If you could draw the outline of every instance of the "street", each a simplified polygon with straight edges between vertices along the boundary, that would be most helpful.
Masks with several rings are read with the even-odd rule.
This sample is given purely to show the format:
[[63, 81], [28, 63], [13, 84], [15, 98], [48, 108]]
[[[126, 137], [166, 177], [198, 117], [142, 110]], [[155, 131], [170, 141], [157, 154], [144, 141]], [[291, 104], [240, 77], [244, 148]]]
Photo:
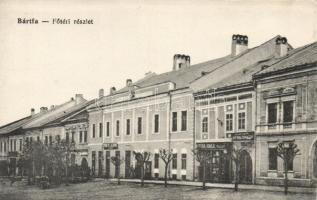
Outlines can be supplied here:
[[14, 183], [12, 187], [8, 182], [5, 184], [1, 184], [0, 191], [0, 200], [6, 200], [21, 199], [25, 200], [30, 199], [34, 200], [55, 199], [92, 199], [90, 200], [107, 199], [129, 200], [138, 199], [153, 199], [157, 200], [162, 199], [193, 199], [197, 200], [204, 199], [209, 199], [211, 200], [216, 199], [229, 200], [233, 199], [237, 200], [242, 199], [272, 200], [276, 199], [280, 200], [284, 199], [290, 200], [294, 199], [309, 200], [317, 199], [315, 194], [306, 194], [290, 193], [286, 196], [281, 192], [275, 192], [252, 190], [241, 190], [237, 193], [230, 189], [222, 189], [214, 188], [203, 191], [200, 187], [182, 186], [169, 186], [165, 189], [163, 185], [146, 184], [144, 188], [141, 188], [139, 184], [131, 183], [123, 183], [119, 186], [115, 182], [111, 182], [100, 180], [91, 182], [78, 184], [72, 184], [68, 186], [62, 185], [61, 186], [43, 190], [35, 186], [26, 186], [20, 183]]

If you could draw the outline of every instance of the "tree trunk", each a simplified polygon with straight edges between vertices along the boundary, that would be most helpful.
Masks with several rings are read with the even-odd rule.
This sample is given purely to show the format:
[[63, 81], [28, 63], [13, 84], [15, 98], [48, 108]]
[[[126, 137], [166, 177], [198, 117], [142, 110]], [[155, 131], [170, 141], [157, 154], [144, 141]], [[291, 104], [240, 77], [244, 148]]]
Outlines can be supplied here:
[[68, 185], [68, 165], [66, 163], [66, 168], [65, 171], [66, 175], [66, 179], [65, 182], [66, 180], [66, 185]]
[[164, 179], [165, 177], [164, 186], [167, 187], [167, 176], [168, 164], [166, 164], [165, 167], [165, 174]]
[[202, 185], [204, 191], [205, 189], [206, 191], [206, 161], [204, 161], [203, 166], [203, 187]]
[[235, 182], [234, 191], [238, 191], [239, 176], [239, 163], [238, 162], [240, 161], [236, 161], [235, 165], [236, 163], [236, 167], [234, 168], [236, 168], [235, 173]]
[[141, 167], [141, 185], [143, 188], [144, 184], [144, 162]]
[[284, 169], [285, 173], [284, 182], [284, 194], [287, 195], [288, 193], [288, 162], [287, 164], [288, 160], [286, 160], [288, 159], [284, 160]]

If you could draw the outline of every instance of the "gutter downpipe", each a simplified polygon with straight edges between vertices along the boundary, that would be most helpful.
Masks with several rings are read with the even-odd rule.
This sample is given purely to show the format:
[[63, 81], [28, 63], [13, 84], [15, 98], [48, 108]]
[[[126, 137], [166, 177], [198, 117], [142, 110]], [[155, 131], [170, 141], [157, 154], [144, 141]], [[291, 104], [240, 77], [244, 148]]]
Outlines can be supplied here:
[[[195, 126], [196, 119], [195, 110], [196, 112], [195, 107], [195, 98], [193, 93], [193, 98], [194, 102], [193, 107], [193, 152], [195, 149], [195, 131], [196, 127]], [[193, 181], [195, 181], [196, 163], [195, 164], [196, 158], [194, 157], [196, 157], [194, 153], [193, 154]]]

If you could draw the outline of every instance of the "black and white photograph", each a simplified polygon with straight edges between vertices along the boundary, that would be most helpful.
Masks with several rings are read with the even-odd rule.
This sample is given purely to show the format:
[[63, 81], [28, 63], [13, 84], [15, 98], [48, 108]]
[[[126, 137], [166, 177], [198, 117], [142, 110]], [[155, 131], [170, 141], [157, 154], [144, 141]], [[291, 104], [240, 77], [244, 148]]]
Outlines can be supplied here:
[[153, 0], [77, 0], [0, 0], [0, 200], [217, 200], [317, 200], [317, 0]]

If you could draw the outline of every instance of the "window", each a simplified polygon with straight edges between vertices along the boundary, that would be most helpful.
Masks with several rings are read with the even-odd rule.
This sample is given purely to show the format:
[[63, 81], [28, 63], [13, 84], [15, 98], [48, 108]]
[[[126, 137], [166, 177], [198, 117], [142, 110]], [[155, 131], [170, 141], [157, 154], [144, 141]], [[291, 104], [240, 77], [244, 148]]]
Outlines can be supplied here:
[[238, 129], [245, 129], [245, 124], [246, 120], [244, 119], [246, 119], [245, 112], [241, 112], [239, 113], [238, 114]]
[[66, 132], [66, 142], [69, 142], [69, 132]]
[[5, 141], [4, 143], [4, 152], [8, 151], [7, 150], [7, 145]]
[[181, 131], [186, 131], [187, 129], [187, 111], [182, 111], [181, 114]]
[[[45, 136], [45, 143], [43, 144], [48, 145], [48, 136]], [[67, 142], [67, 139], [66, 140]]]
[[177, 169], [177, 154], [173, 154], [172, 163], [172, 169]]
[[[287, 162], [288, 166], [288, 171], [293, 171], [293, 160], [289, 159], [288, 160], [288, 164]], [[287, 151], [290, 153], [288, 153], [290, 156], [292, 149], [292, 148], [287, 148]]]
[[172, 131], [177, 131], [177, 112], [172, 112]]
[[268, 104], [268, 123], [276, 123], [277, 121], [277, 103], [272, 103]]
[[110, 135], [110, 122], [107, 122], [106, 125], [106, 136], [109, 137]]
[[118, 119], [116, 122], [116, 136], [119, 136], [120, 134], [120, 122]]
[[84, 143], [87, 143], [87, 131], [84, 131]]
[[186, 166], [187, 162], [186, 164], [187, 154], [182, 154], [181, 157], [181, 169], [186, 170]]
[[[115, 177], [118, 178], [120, 174], [120, 165], [115, 165]], [[115, 156], [118, 158], [116, 159], [120, 159], [120, 151], [115, 151]]]
[[130, 128], [131, 130], [130, 125], [130, 119], [127, 119], [126, 122], [126, 135], [130, 135]]
[[14, 151], [16, 151], [16, 139], [14, 139]]
[[208, 117], [203, 117], [202, 124], [202, 131], [203, 133], [207, 133], [208, 131]]
[[160, 115], [156, 114], [154, 116], [154, 133], [158, 133], [159, 131], [159, 116]]
[[102, 137], [103, 135], [103, 124], [101, 123], [99, 123], [99, 137]]
[[21, 139], [19, 139], [19, 151], [22, 151], [23, 140]]
[[137, 131], [138, 129], [138, 134], [142, 134], [142, 117], [138, 117], [138, 121], [137, 126], [138, 124]]
[[154, 156], [154, 168], [157, 169], [159, 168], [159, 155], [157, 152]]
[[95, 138], [95, 124], [93, 124], [92, 129], [92, 137]]
[[277, 148], [269, 148], [269, 170], [277, 170]]
[[71, 142], [74, 143], [75, 141], [75, 132], [73, 130], [72, 135]]
[[82, 136], [82, 131], [80, 131], [79, 134], [79, 142], [82, 143], [83, 135]]
[[285, 101], [287, 102], [283, 102], [283, 122], [284, 122], [288, 123], [293, 121], [293, 101]]
[[41, 141], [40, 140], [40, 136], [37, 136], [37, 142]]
[[0, 152], [2, 152], [2, 140], [0, 143]]
[[14, 141], [10, 140], [10, 151], [13, 151], [13, 142]]
[[49, 143], [51, 146], [53, 141], [52, 140], [52, 136], [50, 134], [49, 139]]
[[226, 131], [232, 131], [233, 129], [233, 114], [226, 114]]

